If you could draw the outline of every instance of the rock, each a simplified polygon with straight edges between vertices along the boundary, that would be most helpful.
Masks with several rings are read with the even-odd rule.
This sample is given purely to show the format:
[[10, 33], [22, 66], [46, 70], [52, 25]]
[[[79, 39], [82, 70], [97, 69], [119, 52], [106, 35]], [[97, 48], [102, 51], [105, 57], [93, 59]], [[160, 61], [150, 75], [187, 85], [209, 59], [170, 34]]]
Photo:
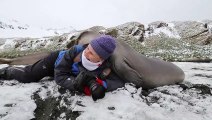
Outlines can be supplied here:
[[186, 21], [184, 22], [173, 22], [175, 25], [175, 27], [182, 38], [186, 39], [191, 37], [197, 35], [201, 34], [207, 31], [207, 30], [204, 26], [204, 24], [199, 22], [193, 21]]
[[117, 36], [115, 37], [120, 36], [131, 36], [138, 40], [138, 41], [142, 42], [144, 39], [144, 25], [140, 23], [136, 22], [128, 22], [130, 23], [126, 23], [115, 27], [109, 28], [106, 30], [106, 33], [113, 35], [114, 37]]
[[[41, 99], [39, 95], [35, 91], [32, 98], [34, 99], [37, 106], [37, 107], [34, 112], [35, 116], [35, 120], [51, 120], [64, 119], [69, 120], [67, 119], [75, 120], [79, 115], [79, 113], [77, 112], [72, 112], [71, 108], [63, 106], [60, 105], [63, 100], [68, 98], [63, 98], [62, 96], [56, 97], [58, 98], [53, 97], [49, 97], [43, 100], [44, 99]], [[64, 116], [60, 116], [63, 114], [64, 114]], [[68, 102], [67, 99], [66, 102]]]
[[[67, 48], [71, 48], [69, 47], [72, 46], [76, 43], [78, 39], [90, 39], [89, 37], [89, 32], [92, 32], [97, 33], [110, 35], [116, 38], [118, 38], [120, 37], [124, 39], [129, 42], [132, 41], [131, 43], [134, 41], [138, 41], [142, 42], [143, 41], [144, 31], [144, 25], [141, 24], [136, 22], [131, 22], [129, 23], [124, 24], [114, 27], [105, 29], [104, 27], [100, 26], [95, 26], [84, 31], [79, 32], [72, 37], [69, 39], [71, 39], [69, 43], [67, 44]], [[91, 38], [92, 36], [92, 35], [90, 36]], [[135, 45], [134, 44], [130, 44], [133, 45]]]
[[160, 21], [155, 21], [157, 22], [153, 22], [148, 25], [149, 27], [155, 29], [155, 28], [168, 27], [168, 24], [166, 22]]
[[212, 44], [211, 43], [211, 34], [212, 22], [208, 21], [203, 22], [191, 21], [175, 21], [168, 23], [161, 21], [155, 21], [157, 22], [153, 22], [148, 25], [148, 28], [146, 28], [146, 38], [149, 39], [157, 40], [159, 38], [173, 38], [182, 39], [189, 42], [193, 44], [204, 45]]
[[108, 110], [115, 110], [115, 107], [108, 107]]
[[146, 39], [157, 40], [157, 39], [166, 38], [173, 38], [180, 39], [180, 37], [178, 33], [174, 27], [176, 25], [170, 22], [171, 23], [167, 23], [162, 21], [155, 21], [157, 22], [153, 22], [147, 25], [149, 26], [146, 28], [145, 35]]
[[110, 35], [116, 38], [118, 37], [118, 30], [116, 29], [108, 29], [104, 31], [100, 31], [101, 34], [105, 34]]
[[178, 32], [182, 38], [183, 39], [188, 40], [195, 44], [200, 44], [204, 45], [209, 43], [208, 41], [207, 43], [209, 35], [208, 30], [209, 32], [208, 28], [206, 28], [204, 23], [193, 21], [187, 21], [185, 22], [173, 22], [175, 23], [175, 27]]
[[90, 28], [89, 28], [86, 30], [84, 31], [92, 31], [98, 33], [100, 31], [105, 30], [106, 29], [102, 26], [94, 26]]
[[210, 34], [210, 36], [209, 34], [205, 40], [204, 39], [202, 43], [205, 45], [212, 44], [212, 34]]

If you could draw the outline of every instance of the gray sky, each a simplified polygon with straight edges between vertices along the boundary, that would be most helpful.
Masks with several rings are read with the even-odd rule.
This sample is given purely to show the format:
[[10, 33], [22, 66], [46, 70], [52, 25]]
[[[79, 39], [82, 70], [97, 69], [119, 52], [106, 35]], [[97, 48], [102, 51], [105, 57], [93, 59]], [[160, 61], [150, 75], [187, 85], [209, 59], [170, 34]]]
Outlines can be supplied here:
[[77, 29], [84, 29], [95, 25], [99, 25], [107, 27], [115, 26], [127, 22], [135, 21], [146, 24], [155, 21], [161, 20], [165, 21], [184, 20], [197, 20], [212, 19], [212, 0], [0, 0], [0, 17], [4, 18], [15, 19], [23, 23], [35, 26], [52, 27], [57, 27], [72, 26]]

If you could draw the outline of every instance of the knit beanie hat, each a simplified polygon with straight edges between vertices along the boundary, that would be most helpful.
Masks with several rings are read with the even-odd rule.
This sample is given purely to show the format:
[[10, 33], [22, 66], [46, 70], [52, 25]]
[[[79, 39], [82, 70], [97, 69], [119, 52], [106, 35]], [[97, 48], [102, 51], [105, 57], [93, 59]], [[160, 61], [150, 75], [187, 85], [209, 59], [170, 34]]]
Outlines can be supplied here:
[[101, 36], [96, 38], [90, 42], [90, 44], [94, 50], [99, 56], [105, 60], [112, 54], [116, 47], [116, 43], [115, 38], [111, 37], [113, 36], [107, 35], [103, 35]]

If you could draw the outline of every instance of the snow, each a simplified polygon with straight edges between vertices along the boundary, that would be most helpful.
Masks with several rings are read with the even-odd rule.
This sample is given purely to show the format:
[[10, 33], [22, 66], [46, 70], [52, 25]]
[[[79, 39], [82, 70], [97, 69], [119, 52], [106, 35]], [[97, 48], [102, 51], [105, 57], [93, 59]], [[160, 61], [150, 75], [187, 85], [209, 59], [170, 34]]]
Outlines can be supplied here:
[[6, 39], [5, 38], [5, 43], [2, 45], [0, 45], [0, 50], [8, 49], [13, 48], [15, 48], [16, 42], [15, 43], [14, 39], [10, 38]]
[[[5, 38], [1, 39], [3, 40], [2, 42], [0, 38], [0, 40], [1, 44], [0, 42], [0, 51], [12, 50], [14, 49], [18, 50], [23, 51], [34, 49], [45, 48], [51, 47], [51, 46], [56, 44], [57, 41], [58, 43], [59, 45], [59, 43], [55, 38], [55, 41], [53, 37], [42, 37], [40, 38]], [[69, 43], [70, 42], [70, 38], [75, 36], [80, 33], [78, 32], [72, 31], [74, 32], [70, 32], [70, 33], [63, 36], [60, 38], [65, 37], [62, 39], [67, 39], [65, 40], [60, 43], [62, 44], [60, 45], [65, 45]], [[18, 48], [17, 46], [18, 44]], [[66, 37], [67, 35], [67, 38]]]
[[29, 25], [18, 22], [17, 20], [4, 18], [0, 18], [1, 25], [0, 23], [1, 27], [3, 27], [5, 29], [28, 29], [29, 27]]
[[22, 37], [22, 38], [26, 37], [35, 38], [39, 38], [47, 36], [61, 35], [65, 33], [69, 33], [74, 31], [76, 30], [72, 27], [53, 28], [46, 28], [30, 26], [26, 24], [21, 23], [16, 20], [5, 19], [1, 18], [0, 21], [0, 38], [9, 38]]
[[21, 30], [5, 29], [0, 29], [0, 38], [8, 38], [19, 37], [23, 37], [38, 38], [48, 36], [60, 35], [64, 33], [68, 33], [73, 31], [73, 29], [71, 30], [65, 29], [67, 30], [63, 29], [61, 31], [56, 29], [54, 30], [48, 30], [37, 28], [30, 28], [26, 30]]
[[[183, 63], [177, 63], [177, 65], [181, 67], [182, 69], [183, 67], [184, 72], [186, 72], [185, 80], [188, 82], [195, 84], [207, 84], [211, 86], [212, 88], [212, 63], [186, 63], [186, 64], [182, 62]], [[210, 78], [208, 78], [205, 76], [210, 76]]]
[[162, 35], [160, 34], [164, 35], [163, 34], [171, 38], [175, 38], [180, 39], [181, 38], [177, 31], [174, 27], [175, 27], [174, 23], [166, 23], [169, 25], [167, 27], [153, 28], [153, 33], [150, 33], [150, 35], [147, 31], [145, 34], [146, 37], [157, 35]]
[[34, 29], [22, 30], [15, 30], [11, 29], [10, 31], [10, 29], [8, 30], [0, 29], [1, 35], [0, 37], [2, 38], [6, 38], [19, 37], [29, 37], [36, 38], [44, 36], [50, 36], [54, 34], [55, 33], [45, 31], [45, 30]]
[[[87, 96], [77, 95], [71, 96], [68, 92], [62, 95], [67, 97], [72, 105], [67, 105], [62, 99], [60, 105], [61, 106], [65, 106], [70, 108], [74, 111], [79, 111], [80, 115], [77, 120], [133, 120], [200, 120], [212, 120], [212, 96], [208, 94], [202, 95], [200, 90], [194, 88], [185, 90], [177, 85], [164, 86], [153, 89], [146, 97], [140, 92], [143, 92], [142, 88], [136, 88], [131, 84], [126, 84], [125, 87], [116, 90], [112, 92], [108, 92], [104, 98], [94, 102], [91, 97]], [[0, 80], [0, 119], [6, 120], [8, 119], [12, 120], [15, 119], [28, 120], [34, 117], [33, 112], [35, 110], [36, 106], [35, 102], [32, 100], [31, 96], [34, 92], [39, 90], [39, 94], [42, 99], [52, 96], [56, 97], [61, 94], [56, 91], [58, 87], [54, 81], [45, 81], [37, 83], [32, 83], [24, 84], [13, 80], [11, 81], [4, 81], [2, 84]], [[185, 81], [182, 83], [186, 85], [197, 84], [202, 84], [209, 87], [211, 92], [212, 84], [212, 63], [199, 63], [173, 62], [184, 70], [186, 76]], [[64, 112], [60, 114], [61, 119], [66, 117]], [[8, 65], [0, 65], [0, 67], [4, 67]], [[43, 85], [49, 86], [46, 89]], [[10, 107], [7, 106], [9, 103]], [[1, 116], [5, 114], [5, 116]]]
[[[4, 119], [12, 120], [16, 120], [18, 119], [23, 120], [34, 118], [33, 111], [36, 107], [36, 105], [32, 99], [31, 98], [32, 92], [39, 88], [39, 85], [33, 84], [23, 84], [11, 85], [15, 83], [16, 82], [10, 81], [12, 82], [7, 82], [0, 87], [1, 94], [0, 95], [0, 114], [10, 114], [6, 116], [5, 115]], [[7, 107], [4, 105], [11, 105], [9, 104], [13, 105], [11, 107], [7, 106]]]
[[208, 30], [210, 35], [212, 34], [212, 24], [209, 24], [208, 26]]
[[169, 37], [174, 38], [180, 38], [180, 36], [174, 33], [167, 28], [166, 27], [164, 28], [159, 28], [155, 29], [154, 34], [157, 34], [155, 35], [162, 33], [163, 33]]

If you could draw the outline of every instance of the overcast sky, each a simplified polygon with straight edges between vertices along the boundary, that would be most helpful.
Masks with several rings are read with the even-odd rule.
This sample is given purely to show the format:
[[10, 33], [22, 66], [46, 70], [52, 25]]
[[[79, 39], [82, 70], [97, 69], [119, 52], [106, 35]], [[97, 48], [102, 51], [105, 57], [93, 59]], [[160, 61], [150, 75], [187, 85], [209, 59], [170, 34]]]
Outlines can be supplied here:
[[107, 27], [115, 26], [126, 22], [137, 21], [144, 24], [160, 20], [166, 21], [185, 20], [197, 20], [212, 19], [212, 0], [0, 0], [0, 17], [4, 18], [15, 19], [24, 23], [35, 26], [52, 27], [57, 27], [72, 26], [77, 29], [83, 29], [91, 27], [95, 25], [99, 25]]

